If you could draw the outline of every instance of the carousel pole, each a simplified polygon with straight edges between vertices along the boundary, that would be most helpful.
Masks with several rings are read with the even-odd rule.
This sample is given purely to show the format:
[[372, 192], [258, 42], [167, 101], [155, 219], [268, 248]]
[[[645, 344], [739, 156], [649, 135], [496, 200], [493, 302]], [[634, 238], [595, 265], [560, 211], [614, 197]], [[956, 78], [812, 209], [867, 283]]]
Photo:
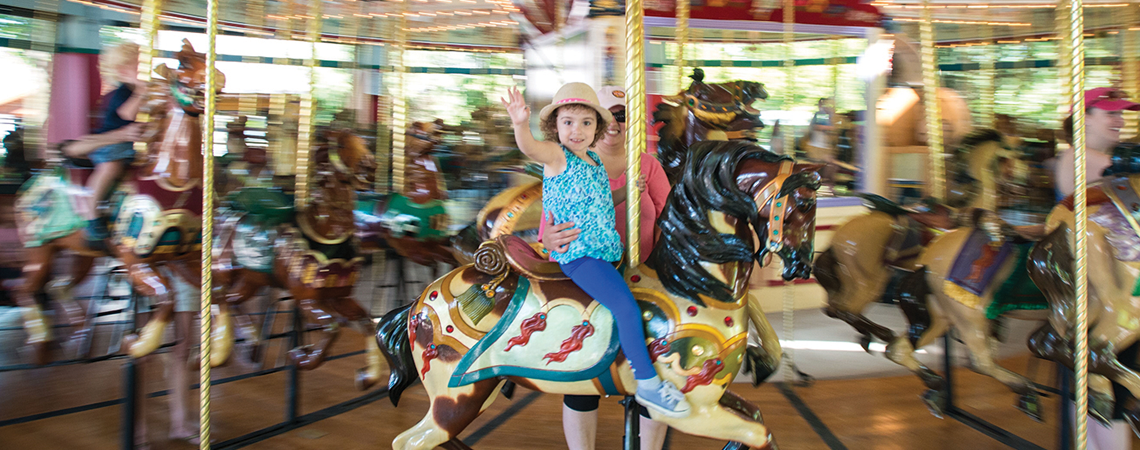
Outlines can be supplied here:
[[930, 174], [931, 178], [930, 195], [934, 198], [940, 200], [945, 196], [945, 177], [941, 111], [938, 94], [938, 68], [936, 62], [936, 53], [934, 37], [934, 27], [930, 0], [923, 0], [920, 29], [922, 57], [923, 86], [926, 120], [927, 138], [930, 156]]
[[318, 64], [316, 50], [317, 44], [320, 40], [322, 20], [322, 0], [314, 0], [310, 6], [307, 38], [310, 44], [310, 57], [306, 62], [309, 72], [309, 89], [302, 94], [301, 99], [296, 160], [295, 206], [299, 211], [306, 204], [308, 191], [309, 161], [313, 140], [315, 113], [316, 68]]
[[[627, 0], [625, 17], [626, 21], [626, 40], [625, 91], [627, 95], [627, 128], [626, 145], [628, 162], [626, 175], [627, 204], [627, 258], [631, 269], [638, 266], [641, 258], [640, 247], [641, 193], [636, 183], [641, 174], [641, 156], [646, 148], [646, 108], [644, 46], [644, 13], [642, 0]], [[638, 411], [640, 407], [633, 398], [627, 396], [625, 408], [625, 428], [624, 449], [633, 450], [640, 447]]]
[[[138, 76], [141, 85], [148, 86], [152, 79], [153, 59], [156, 52], [155, 43], [159, 26], [158, 15], [162, 7], [162, 0], [145, 0], [141, 6], [140, 27], [145, 37], [140, 49]], [[135, 122], [140, 123], [148, 123], [150, 114], [143, 108], [138, 111]], [[146, 154], [147, 150], [147, 143], [139, 141], [134, 143], [136, 153]]]
[[1071, 100], [1073, 115], [1073, 133], [1072, 140], [1075, 162], [1074, 168], [1075, 172], [1074, 210], [1075, 214], [1075, 286], [1076, 308], [1075, 370], [1076, 388], [1075, 392], [1076, 414], [1076, 450], [1086, 449], [1088, 434], [1088, 360], [1089, 356], [1088, 337], [1088, 306], [1087, 261], [1088, 245], [1086, 235], [1087, 206], [1086, 191], [1087, 184], [1086, 173], [1085, 123], [1084, 104], [1083, 0], [1070, 0], [1068, 38], [1071, 45], [1069, 49], [1071, 61], [1070, 83], [1072, 87]]
[[980, 120], [983, 127], [987, 128], [995, 126], [994, 108], [996, 84], [996, 80], [995, 61], [997, 57], [997, 50], [995, 40], [992, 35], [994, 31], [993, 26], [983, 25], [982, 29], [985, 42], [985, 51], [982, 60], [981, 68], [982, 86], [980, 94], [981, 102], [980, 113], [981, 117]]
[[407, 16], [403, 13], [407, 11], [407, 1], [399, 1], [397, 11], [397, 16], [394, 25], [395, 38], [389, 56], [389, 62], [392, 67], [392, 83], [389, 91], [392, 98], [392, 181], [391, 189], [397, 192], [403, 191], [405, 174], [406, 156], [407, 109], [404, 80], [405, 76], [404, 55], [407, 45]]
[[[783, 64], [787, 81], [784, 89], [782, 110], [790, 111], [794, 102], [794, 82], [795, 60], [794, 48], [795, 0], [783, 0], [783, 25], [782, 38], [784, 46], [784, 59]], [[785, 282], [783, 289], [783, 308], [782, 315], [784, 340], [789, 343], [794, 341], [794, 324], [795, 290], [793, 282]], [[794, 350], [791, 345], [783, 345], [784, 357], [784, 381], [789, 388], [793, 385], [795, 374]], [[790, 124], [783, 126], [782, 134], [784, 153], [795, 158], [795, 137]]]
[[201, 450], [210, 449], [211, 334], [212, 322], [211, 312], [213, 215], [214, 209], [214, 170], [213, 166], [214, 122], [217, 92], [216, 53], [216, 42], [218, 19], [218, 0], [207, 0], [206, 94], [206, 100], [203, 121], [205, 129], [203, 135], [203, 190], [201, 252], [201, 263], [200, 358], [200, 427], [199, 434]]
[[[161, 10], [161, 0], [145, 0], [141, 6], [140, 21], [140, 27], [146, 37], [140, 47], [138, 77], [142, 86], [148, 86], [152, 77], [152, 61], [155, 50], [154, 45], [156, 38], [159, 24], [158, 15]], [[122, 427], [122, 443], [124, 450], [133, 450], [135, 446], [135, 426], [138, 403], [144, 400], [140, 395], [138, 383], [138, 361], [133, 358], [128, 358], [124, 364], [124, 389], [126, 393], [126, 404], [123, 410]], [[147, 123], [150, 115], [144, 110], [140, 109], [136, 116], [136, 123]], [[142, 142], [135, 142], [134, 147], [136, 152], [146, 152], [146, 144]], [[132, 300], [136, 309], [135, 321], [137, 321], [138, 296], [132, 291]]]
[[678, 49], [677, 52], [676, 64], [678, 71], [678, 91], [685, 89], [685, 70], [686, 62], [685, 53], [689, 38], [690, 0], [677, 0], [676, 21], [675, 31]]
[[[1140, 38], [1135, 31], [1129, 29], [1136, 25], [1139, 20], [1137, 8], [1137, 3], [1129, 3], [1126, 8], [1125, 23], [1121, 30], [1123, 41], [1122, 69], [1125, 91], [1133, 96], [1140, 95], [1140, 46]], [[1126, 123], [1124, 131], [1126, 136], [1133, 137], [1140, 136], [1140, 113], [1133, 111], [1123, 111]]]
[[[993, 36], [993, 26], [983, 24], [982, 29], [986, 40], [985, 53], [982, 59], [982, 66], [981, 75], [983, 79], [983, 85], [981, 91], [981, 119], [983, 127], [990, 128], [995, 126], [994, 106], [995, 98], [996, 80], [995, 61], [997, 57]], [[982, 208], [992, 211], [997, 211], [998, 195], [997, 189], [993, 189], [983, 197]]]

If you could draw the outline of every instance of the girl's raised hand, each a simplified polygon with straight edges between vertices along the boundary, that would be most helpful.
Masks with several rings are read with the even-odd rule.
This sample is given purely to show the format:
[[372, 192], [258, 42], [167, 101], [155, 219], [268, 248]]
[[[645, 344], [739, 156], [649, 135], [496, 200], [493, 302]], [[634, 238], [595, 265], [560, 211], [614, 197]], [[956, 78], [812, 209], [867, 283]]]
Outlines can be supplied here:
[[529, 108], [526, 104], [520, 91], [515, 87], [508, 88], [508, 99], [500, 98], [509, 115], [513, 125], [524, 125], [528, 123], [530, 113]]

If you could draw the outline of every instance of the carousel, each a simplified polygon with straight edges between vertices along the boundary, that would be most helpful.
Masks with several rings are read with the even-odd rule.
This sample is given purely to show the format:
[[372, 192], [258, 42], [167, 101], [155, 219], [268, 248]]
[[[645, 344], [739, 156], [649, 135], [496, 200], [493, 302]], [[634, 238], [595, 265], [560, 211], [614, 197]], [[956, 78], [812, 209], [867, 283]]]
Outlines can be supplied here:
[[0, 0], [1, 93], [0, 253], [0, 440], [5, 448], [388, 448], [861, 449], [900, 448], [1128, 449], [1140, 442], [1139, 296], [1140, 292], [1140, 105], [1127, 96], [1140, 91], [1140, 4], [1097, 0], [1059, 2], [939, 0], [560, 1], [500, 0], [164, 2], [160, 0]]

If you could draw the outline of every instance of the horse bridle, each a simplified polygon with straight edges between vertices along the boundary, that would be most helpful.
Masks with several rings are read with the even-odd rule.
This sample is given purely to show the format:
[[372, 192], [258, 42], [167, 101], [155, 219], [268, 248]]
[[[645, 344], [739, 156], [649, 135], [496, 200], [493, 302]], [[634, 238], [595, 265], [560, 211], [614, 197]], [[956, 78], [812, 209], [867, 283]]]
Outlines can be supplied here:
[[791, 160], [780, 161], [780, 166], [777, 173], [753, 198], [761, 210], [766, 206], [770, 206], [767, 228], [768, 232], [763, 246], [770, 252], [778, 252], [783, 246], [783, 237], [781, 233], [786, 216], [788, 198], [790, 193], [779, 196], [787, 179], [792, 175], [795, 162]]

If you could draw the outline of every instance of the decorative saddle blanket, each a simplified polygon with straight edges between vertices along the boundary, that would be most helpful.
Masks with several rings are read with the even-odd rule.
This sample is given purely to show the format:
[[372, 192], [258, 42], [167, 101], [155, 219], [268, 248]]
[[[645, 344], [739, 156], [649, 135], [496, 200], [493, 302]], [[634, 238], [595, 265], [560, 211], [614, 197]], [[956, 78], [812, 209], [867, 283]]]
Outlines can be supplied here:
[[1042, 292], [1030, 278], [1027, 268], [1028, 260], [1027, 255], [1035, 243], [1014, 244], [1014, 256], [1016, 263], [1014, 270], [1010, 276], [998, 289], [986, 312], [987, 319], [994, 320], [1008, 312], [1016, 310], [1042, 310], [1049, 307], [1048, 301]]
[[990, 285], [999, 268], [1014, 252], [1014, 245], [1008, 242], [997, 246], [993, 245], [987, 235], [979, 230], [974, 230], [961, 249], [952, 266], [947, 282], [976, 297], [981, 296]]
[[[149, 195], [130, 195], [123, 203], [116, 217], [113, 229], [113, 240], [119, 245], [129, 247], [137, 256], [146, 257], [156, 253], [166, 253], [183, 254], [199, 250], [201, 246], [201, 217], [190, 210], [184, 209], [165, 210], [159, 200]], [[197, 201], [200, 209], [200, 197]]]
[[84, 188], [72, 185], [68, 180], [63, 170], [58, 170], [37, 175], [25, 184], [15, 206], [21, 225], [19, 232], [26, 248], [43, 246], [45, 242], [65, 236], [84, 226], [86, 222], [81, 215], [76, 213], [76, 208], [72, 203], [73, 199], [83, 196]]
[[1104, 178], [1101, 188], [1116, 207], [1103, 206], [1088, 216], [1091, 220], [1107, 230], [1106, 238], [1115, 250], [1115, 255], [1118, 260], [1129, 262], [1140, 261], [1140, 197], [1137, 193], [1135, 184], [1130, 177]]
[[520, 277], [514, 296], [499, 322], [463, 356], [449, 382], [451, 388], [498, 376], [521, 376], [535, 379], [564, 382], [603, 378], [602, 384], [608, 392], [614, 384], [609, 369], [620, 349], [614, 320], [610, 311], [596, 302], [583, 309], [578, 302], [565, 302], [558, 299], [543, 299], [530, 289], [530, 282], [524, 277]]
[[239, 266], [251, 270], [264, 273], [272, 273], [276, 247], [279, 234], [277, 227], [265, 225], [255, 218], [247, 214], [238, 219], [233, 229], [232, 239], [234, 263]]

